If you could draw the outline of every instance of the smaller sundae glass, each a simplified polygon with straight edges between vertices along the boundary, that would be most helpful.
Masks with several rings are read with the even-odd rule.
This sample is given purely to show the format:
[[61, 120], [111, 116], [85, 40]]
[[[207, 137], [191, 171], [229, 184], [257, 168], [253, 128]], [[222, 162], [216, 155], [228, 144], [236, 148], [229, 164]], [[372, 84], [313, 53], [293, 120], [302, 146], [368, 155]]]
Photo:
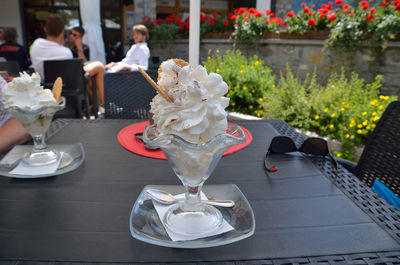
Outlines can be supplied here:
[[246, 138], [245, 134], [239, 125], [228, 124], [228, 128], [225, 134], [217, 135], [205, 144], [194, 144], [186, 141], [179, 136], [170, 134], [161, 136], [155, 123], [146, 127], [143, 137], [143, 141], [147, 145], [154, 148], [161, 148], [166, 156], [173, 170], [185, 187], [185, 200], [176, 204], [169, 209], [165, 215], [163, 222], [168, 229], [173, 232], [178, 234], [192, 236], [200, 236], [209, 234], [215, 231], [221, 226], [223, 219], [221, 212], [216, 208], [210, 205], [203, 204], [200, 197], [202, 186], [211, 174], [218, 163], [221, 157], [228, 147], [244, 142]]
[[25, 154], [21, 159], [30, 166], [42, 166], [58, 162], [61, 156], [58, 151], [49, 149], [46, 144], [44, 135], [49, 128], [55, 112], [65, 108], [65, 98], [61, 97], [57, 105], [42, 105], [39, 109], [31, 110], [27, 110], [15, 106], [5, 107], [3, 105], [3, 110], [13, 115], [19, 121], [32, 137], [34, 145], [32, 151]]

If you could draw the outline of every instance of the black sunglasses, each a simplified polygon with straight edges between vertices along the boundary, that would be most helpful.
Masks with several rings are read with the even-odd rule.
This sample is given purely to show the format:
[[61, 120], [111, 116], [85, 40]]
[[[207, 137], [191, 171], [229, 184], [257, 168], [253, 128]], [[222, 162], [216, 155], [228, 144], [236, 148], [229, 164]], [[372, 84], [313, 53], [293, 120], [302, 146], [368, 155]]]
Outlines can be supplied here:
[[303, 143], [300, 148], [297, 148], [294, 142], [290, 137], [284, 136], [275, 136], [272, 140], [265, 157], [264, 163], [265, 167], [268, 172], [273, 172], [277, 171], [277, 167], [273, 166], [270, 166], [267, 160], [268, 155], [274, 153], [279, 154], [298, 151], [306, 154], [324, 156], [328, 156], [333, 164], [334, 169], [333, 173], [337, 176], [337, 162], [331, 154], [330, 154], [327, 143], [324, 139], [313, 137], [307, 138]]

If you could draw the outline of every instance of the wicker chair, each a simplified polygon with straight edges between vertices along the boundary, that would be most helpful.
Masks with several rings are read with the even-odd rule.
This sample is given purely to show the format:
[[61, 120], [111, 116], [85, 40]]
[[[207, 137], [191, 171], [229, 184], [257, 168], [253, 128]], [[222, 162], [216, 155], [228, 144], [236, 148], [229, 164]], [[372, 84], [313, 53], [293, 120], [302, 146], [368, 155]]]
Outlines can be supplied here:
[[18, 61], [1, 61], [0, 64], [0, 70], [3, 71], [7, 71], [10, 76], [18, 76], [20, 71], [20, 67], [18, 63]]
[[[390, 104], [384, 112], [375, 129], [366, 144], [364, 150], [358, 163], [353, 170], [349, 164], [344, 166], [349, 169], [361, 180], [371, 187], [374, 183], [376, 178], [384, 184], [398, 196], [400, 197], [400, 101], [395, 101]], [[344, 162], [342, 160], [338, 162]]]
[[[150, 102], [156, 94], [155, 90], [145, 79], [139, 72], [126, 72], [111, 73], [106, 73], [104, 78], [105, 96], [105, 119], [140, 119], [145, 120], [149, 119]], [[157, 80], [157, 70], [146, 72], [155, 80]]]

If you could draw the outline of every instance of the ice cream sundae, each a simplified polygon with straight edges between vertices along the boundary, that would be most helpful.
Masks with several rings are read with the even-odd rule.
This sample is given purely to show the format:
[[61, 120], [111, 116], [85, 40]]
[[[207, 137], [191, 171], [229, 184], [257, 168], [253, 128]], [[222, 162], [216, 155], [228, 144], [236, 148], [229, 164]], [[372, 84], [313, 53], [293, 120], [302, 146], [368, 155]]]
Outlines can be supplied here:
[[62, 82], [61, 79], [55, 82], [54, 90], [44, 89], [40, 84], [40, 76], [37, 72], [30, 75], [26, 73], [21, 73], [19, 77], [15, 78], [3, 88], [3, 95], [2, 108], [16, 117], [31, 135], [34, 141], [34, 147], [32, 152], [25, 155], [24, 158], [29, 165], [42, 165], [52, 163], [59, 159], [59, 154], [48, 149], [45, 144], [43, 135], [49, 127], [55, 112], [65, 107], [65, 100], [63, 97], [59, 98], [61, 91]]

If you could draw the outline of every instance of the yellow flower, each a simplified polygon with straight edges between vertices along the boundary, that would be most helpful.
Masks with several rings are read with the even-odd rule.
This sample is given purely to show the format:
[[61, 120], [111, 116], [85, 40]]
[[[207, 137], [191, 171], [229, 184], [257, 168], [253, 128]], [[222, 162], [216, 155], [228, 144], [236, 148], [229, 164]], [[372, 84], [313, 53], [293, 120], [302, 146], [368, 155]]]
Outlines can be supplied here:
[[246, 85], [245, 87], [244, 85], [243, 90], [246, 91], [247, 89]]
[[381, 95], [378, 97], [381, 99], [385, 99], [385, 96]]
[[362, 115], [363, 116], [367, 115], [367, 112], [363, 112]]
[[376, 124], [372, 124], [371, 127], [374, 129], [376, 126]]
[[263, 109], [262, 105], [259, 105], [260, 110], [262, 107]]
[[207, 69], [207, 67], [208, 66], [204, 65], [204, 68]]
[[339, 159], [341, 157], [341, 153], [337, 153], [336, 155]]
[[254, 89], [250, 92], [255, 93], [255, 90]]
[[337, 115], [334, 113], [330, 115], [332, 116], [331, 117], [333, 118]]
[[276, 87], [274, 83], [272, 86], [272, 88], [275, 88]]
[[345, 104], [345, 108], [349, 109], [347, 108], [351, 107], [347, 104], [346, 106]]
[[345, 109], [343, 108], [339, 109], [342, 111], [345, 111]]
[[384, 109], [384, 108], [382, 105], [377, 108], [380, 110]]
[[351, 121], [349, 125], [351, 128], [355, 126], [356, 124], [355, 120], [354, 119], [352, 120]]
[[376, 114], [376, 112], [372, 112], [372, 116], [375, 116]]
[[365, 127], [368, 123], [368, 120], [366, 120], [362, 123]]
[[264, 69], [263, 71], [262, 69], [262, 73], [265, 73]]
[[253, 109], [253, 106], [251, 105], [248, 107], [251, 109]]
[[240, 88], [239, 83], [238, 85], [237, 83], [236, 88]]
[[348, 134], [346, 134], [345, 137], [347, 139], [351, 136]]
[[362, 134], [363, 132], [363, 130], [359, 129], [358, 131], [357, 129], [357, 134]]
[[254, 114], [258, 113], [256, 109], [253, 113], [256, 113]]
[[315, 115], [314, 119], [317, 120], [321, 117], [319, 115]]
[[240, 73], [243, 74], [244, 72], [244, 70], [240, 70]]
[[364, 126], [362, 124], [358, 124], [357, 126], [358, 128], [362, 128]]
[[231, 86], [228, 86], [228, 90], [232, 89], [231, 88]]
[[328, 108], [326, 108], [322, 111], [327, 112], [328, 112]]
[[378, 121], [380, 117], [378, 116], [374, 116], [373, 119], [373, 121]]
[[376, 99], [372, 100], [371, 99], [370, 103], [372, 106], [376, 106], [378, 102], [378, 100]]
[[260, 117], [262, 115], [259, 113], [257, 113], [257, 116]]
[[334, 128], [334, 126], [335, 125], [331, 124], [329, 126], [330, 129]]
[[366, 126], [366, 129], [369, 130], [371, 129], [371, 126], [367, 125], [369, 126]]
[[263, 97], [262, 99], [260, 96], [259, 101], [263, 101]]
[[219, 53], [219, 50], [216, 50], [216, 53]]
[[216, 73], [219, 73], [220, 71], [221, 70], [217, 68], [216, 71]]
[[212, 58], [209, 56], [206, 58], [209, 60]]
[[344, 101], [340, 104], [345, 105], [347, 103]]
[[244, 68], [244, 65], [241, 65], [241, 68]]
[[235, 102], [231, 102], [231, 106], [235, 106], [237, 104]]
[[255, 66], [250, 66], [250, 69], [253, 69], [254, 67]]
[[267, 99], [266, 95], [265, 97], [263, 97], [264, 100], [268, 100]]
[[260, 64], [260, 61], [256, 60], [258, 61], [255, 61], [254, 65], [257, 66]]
[[219, 65], [222, 66], [223, 64], [223, 62], [220, 62]]
[[230, 97], [230, 94], [229, 93], [225, 96]]

